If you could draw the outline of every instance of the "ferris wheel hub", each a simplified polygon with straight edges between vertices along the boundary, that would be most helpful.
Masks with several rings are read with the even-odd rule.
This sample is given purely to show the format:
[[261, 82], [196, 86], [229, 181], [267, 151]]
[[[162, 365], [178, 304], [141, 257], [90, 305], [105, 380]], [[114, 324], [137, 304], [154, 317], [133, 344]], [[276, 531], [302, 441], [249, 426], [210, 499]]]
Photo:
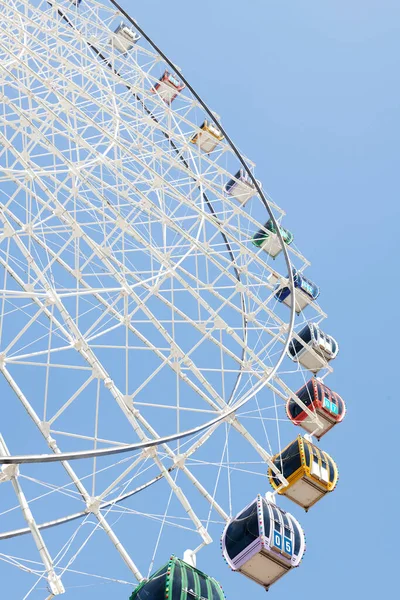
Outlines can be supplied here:
[[89, 513], [98, 514], [100, 509], [101, 504], [101, 500], [99, 498], [95, 497], [90, 497], [87, 502], [86, 505], [86, 512]]

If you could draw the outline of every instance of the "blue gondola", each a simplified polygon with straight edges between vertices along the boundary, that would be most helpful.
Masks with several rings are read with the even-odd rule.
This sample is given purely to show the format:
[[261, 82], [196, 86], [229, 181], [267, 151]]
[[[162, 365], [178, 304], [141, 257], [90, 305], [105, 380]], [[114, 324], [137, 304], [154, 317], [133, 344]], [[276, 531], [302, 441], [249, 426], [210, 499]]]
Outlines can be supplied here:
[[115, 30], [110, 43], [114, 48], [123, 54], [127, 54], [127, 52], [133, 48], [133, 47], [141, 37], [137, 32], [130, 28], [123, 22], [122, 21], [120, 25]]
[[[304, 274], [292, 267], [293, 278], [296, 291], [296, 313], [299, 314], [308, 305], [318, 298], [320, 291], [319, 287], [313, 282], [304, 276]], [[290, 308], [292, 305], [292, 294], [289, 286], [280, 287], [279, 283], [278, 282], [276, 288], [280, 288], [275, 295], [275, 298], [280, 302], [285, 304]], [[271, 282], [277, 281], [276, 277], [272, 274], [271, 278]]]
[[293, 516], [279, 508], [273, 503], [258, 495], [256, 499], [227, 524], [222, 537], [222, 549], [224, 557], [231, 569], [239, 572], [261, 585], [267, 590], [274, 583], [292, 569], [300, 564], [305, 550], [305, 538], [302, 528]]
[[[225, 186], [225, 190], [229, 195], [233, 197], [239, 202], [244, 205], [248, 200], [254, 196], [257, 192], [253, 182], [247, 174], [245, 170], [241, 168], [235, 175], [235, 176], [228, 181]], [[257, 183], [261, 189], [262, 185], [257, 179]]]
[[288, 354], [291, 359], [296, 362], [300, 362], [303, 366], [312, 372], [316, 373], [325, 366], [329, 361], [335, 359], [338, 353], [338, 344], [334, 338], [324, 333], [316, 323], [307, 323], [298, 334], [302, 342], [295, 338], [292, 339], [288, 348]]

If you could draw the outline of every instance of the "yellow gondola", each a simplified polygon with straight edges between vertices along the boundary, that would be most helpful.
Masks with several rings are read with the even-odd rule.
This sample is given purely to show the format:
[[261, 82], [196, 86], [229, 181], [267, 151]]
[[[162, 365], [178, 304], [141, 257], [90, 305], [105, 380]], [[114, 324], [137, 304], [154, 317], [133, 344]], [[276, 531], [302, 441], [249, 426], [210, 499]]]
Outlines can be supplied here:
[[218, 143], [224, 139], [224, 137], [220, 130], [211, 122], [205, 120], [200, 127], [200, 131], [193, 136], [190, 140], [191, 143], [198, 145], [200, 149], [207, 153], [211, 152], [217, 147]]
[[275, 465], [281, 472], [289, 483], [284, 488], [270, 468], [268, 474], [271, 485], [280, 495], [284, 495], [297, 504], [303, 507], [306, 511], [324, 496], [335, 488], [338, 478], [338, 470], [336, 464], [328, 454], [322, 451], [300, 435], [280, 453], [276, 455], [272, 459]]

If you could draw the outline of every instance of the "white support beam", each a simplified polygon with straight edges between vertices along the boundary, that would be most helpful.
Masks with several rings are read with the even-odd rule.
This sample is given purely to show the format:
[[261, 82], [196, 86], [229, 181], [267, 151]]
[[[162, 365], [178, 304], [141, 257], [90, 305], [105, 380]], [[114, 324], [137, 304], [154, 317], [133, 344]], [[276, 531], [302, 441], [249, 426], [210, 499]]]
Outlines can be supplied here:
[[[0, 476], [0, 483], [9, 480], [12, 485], [16, 495], [24, 518], [29, 528], [38, 551], [46, 571], [48, 584], [51, 591], [54, 596], [65, 593], [65, 589], [60, 577], [58, 576], [54, 567], [54, 563], [52, 559], [42, 536], [32, 513], [21, 486], [18, 480], [19, 470], [17, 465], [10, 464], [2, 467], [2, 473]], [[10, 456], [10, 453], [2, 435], [0, 433], [0, 450], [3, 456]]]

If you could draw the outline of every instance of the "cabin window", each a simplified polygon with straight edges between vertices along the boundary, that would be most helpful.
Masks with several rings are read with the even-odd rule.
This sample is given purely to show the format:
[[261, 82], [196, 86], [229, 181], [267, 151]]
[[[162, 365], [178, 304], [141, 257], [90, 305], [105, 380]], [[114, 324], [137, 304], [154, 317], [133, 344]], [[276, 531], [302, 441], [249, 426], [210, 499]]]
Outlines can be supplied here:
[[167, 76], [167, 80], [174, 85], [174, 86], [179, 87], [180, 84], [178, 79], [177, 79], [172, 75], [171, 74]]
[[301, 543], [301, 538], [299, 530], [296, 524], [294, 523], [293, 522], [294, 534], [294, 555], [298, 555], [300, 551]]
[[271, 533], [270, 515], [269, 512], [267, 503], [263, 500], [263, 507], [264, 527], [264, 532], [266, 537], [269, 538]]
[[302, 351], [304, 347], [302, 343], [296, 339], [292, 339], [289, 346], [291, 356], [296, 356]]
[[293, 442], [288, 448], [281, 453], [274, 462], [276, 466], [280, 469], [284, 477], [287, 478], [294, 473], [297, 469], [301, 467], [301, 460], [298, 441]]
[[[272, 479], [276, 486], [277, 487], [279, 487], [280, 483], [280, 481], [276, 474], [275, 475], [273, 471], [272, 470], [271, 475]], [[278, 461], [275, 460], [274, 463], [277, 468], [280, 469], [280, 462], [278, 465]]]
[[168, 568], [168, 564], [155, 574], [149, 582], [145, 584], [143, 588], [139, 592], [137, 596], [138, 600], [164, 600], [165, 595], [166, 579], [166, 573]]
[[329, 468], [329, 481], [332, 482], [334, 481], [335, 474], [335, 470], [333, 462], [328, 455], [324, 455], [327, 460]]
[[238, 516], [228, 527], [226, 537], [226, 549], [230, 557], [234, 558], [255, 540], [259, 535], [257, 505], [255, 502], [245, 511]]
[[308, 384], [304, 386], [297, 392], [297, 395], [301, 401], [302, 400], [304, 404], [310, 404], [310, 393], [309, 389]]
[[324, 398], [327, 394], [327, 388], [318, 382], [317, 383], [317, 389], [318, 399], [322, 404]]
[[190, 590], [195, 591], [195, 582], [194, 573], [191, 568], [186, 568], [187, 584], [187, 589]]
[[207, 581], [205, 577], [203, 576], [199, 576], [200, 582], [200, 595], [204, 598], [208, 598], [208, 590]]
[[273, 517], [274, 521], [278, 521], [279, 523], [279, 514], [276, 508], [274, 507], [272, 507]]
[[[307, 406], [309, 406], [312, 404], [314, 397], [314, 392], [312, 380], [302, 387], [297, 394], [298, 398]], [[295, 418], [303, 412], [303, 410], [292, 398], [289, 402], [289, 410], [292, 417]]]
[[[295, 268], [292, 268], [293, 280], [295, 287], [301, 287], [302, 282], [302, 278]], [[289, 280], [289, 275], [287, 277]]]
[[271, 219], [267, 221], [267, 222], [264, 226], [264, 228], [272, 232], [272, 233], [276, 233], [276, 229], [272, 220]]
[[281, 531], [281, 525], [279, 521], [274, 521], [274, 530], [280, 533]]
[[181, 567], [179, 563], [175, 563], [174, 568], [172, 572], [172, 594], [171, 596], [172, 600], [180, 600], [182, 591], [182, 571]]
[[281, 525], [278, 510], [274, 507], [272, 507], [274, 523], [274, 530], [279, 533], [281, 532]]
[[329, 477], [327, 464], [322, 458], [321, 463], [321, 479], [327, 482], [329, 481]]
[[310, 443], [311, 451], [312, 455], [318, 460], [320, 457], [320, 453], [319, 449], [315, 446], [311, 444]]
[[[264, 240], [268, 237], [268, 233], [267, 233], [263, 231], [265, 230], [261, 229], [257, 231], [253, 238], [254, 241], [257, 245], [257, 242], [259, 243], [258, 245], [261, 245]], [[268, 224], [269, 223], [265, 224], [264, 228], [271, 231], [270, 226], [269, 228]]]
[[294, 418], [298, 417], [298, 416], [302, 411], [302, 409], [292, 398], [289, 402], [289, 409], [290, 415]]
[[212, 599], [215, 600], [221, 600], [221, 596], [217, 587], [217, 584], [213, 582], [209, 582], [211, 583], [212, 593]]
[[344, 410], [344, 404], [341, 398], [335, 394], [335, 396], [337, 399], [338, 411], [338, 415], [342, 415]]
[[283, 524], [285, 528], [285, 534], [288, 538], [287, 532], [286, 534], [286, 529], [290, 530], [290, 525], [289, 520], [284, 512], [280, 513], [282, 514]]
[[305, 456], [305, 462], [308, 467], [310, 464], [310, 452], [308, 443], [304, 442], [306, 443], [303, 443], [303, 447]]
[[304, 401], [307, 406], [314, 400], [315, 394], [314, 388], [314, 384], [313, 380], [310, 380], [307, 384], [307, 390], [308, 394], [309, 402], [306, 400]]
[[308, 326], [307, 326], [303, 328], [299, 334], [299, 338], [300, 336], [306, 344], [309, 344], [311, 341], [312, 337], [311, 328]]
[[311, 473], [312, 475], [316, 475], [319, 479], [320, 475], [320, 468], [318, 459], [314, 456], [313, 457], [311, 468]]

